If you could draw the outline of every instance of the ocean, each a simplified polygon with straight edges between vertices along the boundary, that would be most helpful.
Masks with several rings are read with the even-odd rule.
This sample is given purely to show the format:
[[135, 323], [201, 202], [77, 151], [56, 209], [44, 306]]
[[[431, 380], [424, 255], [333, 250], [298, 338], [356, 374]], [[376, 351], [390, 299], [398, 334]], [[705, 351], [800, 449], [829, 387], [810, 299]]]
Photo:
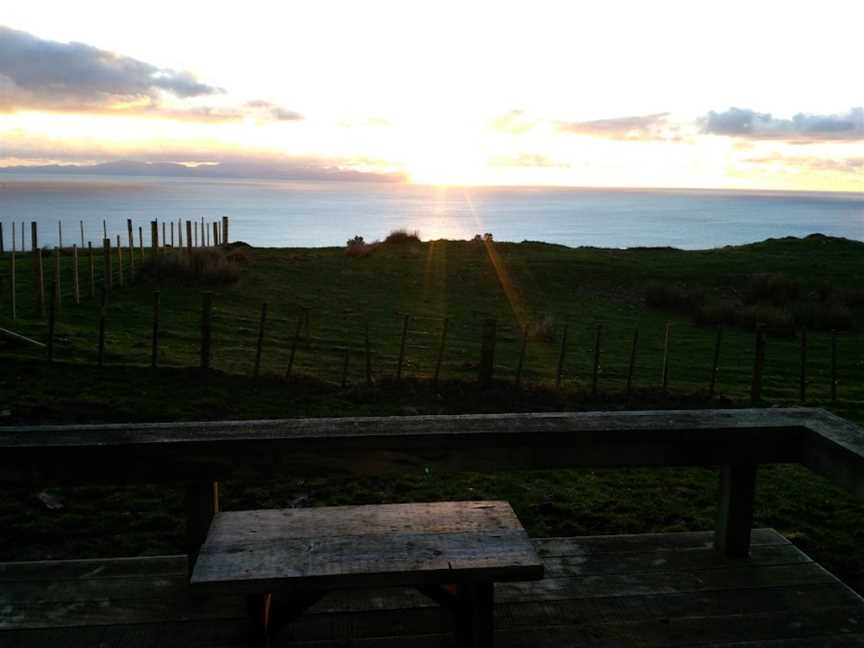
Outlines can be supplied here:
[[120, 233], [125, 244], [126, 218], [143, 227], [147, 241], [150, 221], [215, 220], [230, 216], [230, 237], [257, 246], [340, 246], [357, 234], [369, 241], [382, 238], [397, 227], [419, 231], [422, 239], [464, 239], [489, 232], [499, 241], [543, 241], [571, 246], [591, 246], [616, 248], [670, 246], [686, 249], [701, 249], [754, 242], [772, 237], [803, 236], [814, 233], [864, 240], [864, 194], [705, 190], [628, 190], [549, 188], [464, 188], [342, 182], [200, 179], [152, 177], [9, 174], [0, 176], [0, 214], [7, 246], [11, 245], [10, 224], [33, 221], [39, 224], [40, 245], [57, 245], [58, 221], [62, 223], [65, 246], [80, 241], [80, 221], [84, 222], [85, 240], [101, 241], [103, 219], [112, 236]]

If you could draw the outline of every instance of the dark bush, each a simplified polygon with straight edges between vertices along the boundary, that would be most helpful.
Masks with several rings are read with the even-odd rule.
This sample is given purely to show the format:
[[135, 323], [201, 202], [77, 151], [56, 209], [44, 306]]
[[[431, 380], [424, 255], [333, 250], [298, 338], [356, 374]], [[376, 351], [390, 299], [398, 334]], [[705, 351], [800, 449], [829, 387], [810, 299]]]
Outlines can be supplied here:
[[797, 281], [789, 278], [781, 273], [758, 273], [751, 276], [745, 288], [743, 298], [746, 304], [755, 304], [761, 302], [769, 302], [778, 307], [784, 306], [797, 299], [800, 293], [800, 287]]
[[772, 305], [763, 303], [763, 304], [750, 305], [739, 308], [735, 314], [735, 324], [741, 328], [755, 329], [757, 325], [763, 324], [766, 334], [777, 337], [788, 337], [794, 335], [796, 330], [795, 321], [791, 313], [785, 310]]
[[685, 312], [690, 312], [704, 300], [704, 294], [700, 291], [693, 293], [689, 292], [685, 287], [672, 284], [668, 284], [657, 282], [649, 282], [646, 289], [646, 304], [651, 307], [660, 308], [665, 308]]
[[385, 239], [384, 243], [389, 244], [420, 243], [419, 232], [415, 230], [411, 232], [403, 228], [391, 231], [389, 235]]
[[700, 326], [731, 325], [735, 324], [735, 316], [738, 305], [734, 301], [726, 299], [712, 297], [707, 299], [700, 305], [695, 308], [693, 315], [694, 323]]
[[365, 257], [370, 255], [380, 244], [380, 242], [376, 241], [370, 244], [367, 244], [362, 236], [356, 236], [353, 238], [348, 240], [346, 244], [346, 248], [345, 252], [347, 256], [356, 257]]

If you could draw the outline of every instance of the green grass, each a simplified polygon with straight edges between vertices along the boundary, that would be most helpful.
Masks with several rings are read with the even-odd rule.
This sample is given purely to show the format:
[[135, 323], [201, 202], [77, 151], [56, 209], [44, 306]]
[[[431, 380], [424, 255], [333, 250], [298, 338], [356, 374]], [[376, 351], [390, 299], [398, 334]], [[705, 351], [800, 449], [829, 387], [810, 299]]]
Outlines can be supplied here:
[[[62, 256], [63, 300], [56, 327], [55, 365], [49, 367], [42, 353], [11, 347], [0, 350], [7, 371], [0, 383], [5, 422], [129, 421], [624, 408], [731, 406], [748, 402], [753, 358], [753, 333], [733, 328], [724, 332], [716, 399], [706, 399], [715, 332], [693, 326], [688, 316], [645, 308], [644, 297], [648, 281], [672, 282], [725, 294], [755, 272], [780, 272], [799, 281], [805, 293], [824, 283], [853, 288], [864, 274], [864, 243], [811, 236], [707, 251], [574, 249], [538, 243], [507, 244], [448, 241], [378, 246], [370, 256], [348, 257], [342, 249], [254, 249], [236, 284], [214, 288], [213, 372], [205, 386], [198, 372], [201, 286], [140, 282], [112, 291], [107, 307], [106, 367], [95, 367], [99, 303], [88, 296], [87, 259], [81, 259], [83, 298], [79, 306], [71, 301], [71, 257]], [[224, 485], [225, 508], [500, 496], [511, 501], [533, 535], [640, 532], [712, 528], [717, 480], [713, 471], [671, 469], [446, 475], [406, 474], [361, 480], [289, 476], [277, 483], [259, 483], [251, 477]], [[0, 495], [0, 522], [7, 531], [0, 542], [0, 559], [110, 555], [179, 551], [182, 527], [179, 494], [160, 487], [66, 489], [64, 510], [48, 511], [36, 498], [37, 487]], [[849, 582], [859, 584], [864, 566], [853, 548], [864, 539], [864, 507], [804, 469], [780, 466], [761, 469], [756, 524], [774, 526]], [[808, 401], [864, 423], [864, 312], [856, 311], [856, 329], [838, 338], [838, 403], [830, 404], [830, 335], [810, 333]], [[798, 339], [769, 338], [763, 395], [765, 405], [798, 403]], [[18, 257], [18, 320], [9, 320], [8, 255], [1, 260], [3, 326], [42, 340], [48, 325], [34, 309], [31, 255]], [[482, 319], [497, 320], [496, 384], [485, 390], [476, 385]], [[552, 323], [550, 339], [529, 339], [521, 390], [512, 386], [524, 325]], [[152, 291], [161, 290], [161, 340], [158, 371], [149, 369]], [[269, 305], [260, 380], [250, 379], [262, 301]], [[284, 379], [298, 320], [306, 308], [310, 316], [309, 338], [298, 344], [292, 380]], [[627, 402], [623, 395], [634, 327], [641, 331], [632, 396]], [[598, 395], [590, 395], [594, 337], [597, 325], [603, 325]], [[411, 315], [402, 384], [393, 381], [405, 313]], [[659, 390], [666, 322], [672, 322], [668, 394]], [[444, 317], [449, 323], [440, 387], [431, 385]], [[554, 389], [563, 326], [569, 327], [561, 390]], [[365, 385], [364, 335], [368, 324], [375, 385]], [[346, 388], [341, 386], [346, 349], [349, 360]]]

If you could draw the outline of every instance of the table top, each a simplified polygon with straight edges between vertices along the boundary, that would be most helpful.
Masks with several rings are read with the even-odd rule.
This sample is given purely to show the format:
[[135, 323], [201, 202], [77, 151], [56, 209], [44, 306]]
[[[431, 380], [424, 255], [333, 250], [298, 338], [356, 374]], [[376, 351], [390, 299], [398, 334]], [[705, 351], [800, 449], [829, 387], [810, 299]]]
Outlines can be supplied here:
[[402, 586], [467, 582], [536, 580], [543, 577], [543, 565], [509, 503], [501, 501], [477, 501], [236, 511], [216, 514], [191, 576], [191, 584], [201, 589], [254, 593], [286, 589], [316, 589]]

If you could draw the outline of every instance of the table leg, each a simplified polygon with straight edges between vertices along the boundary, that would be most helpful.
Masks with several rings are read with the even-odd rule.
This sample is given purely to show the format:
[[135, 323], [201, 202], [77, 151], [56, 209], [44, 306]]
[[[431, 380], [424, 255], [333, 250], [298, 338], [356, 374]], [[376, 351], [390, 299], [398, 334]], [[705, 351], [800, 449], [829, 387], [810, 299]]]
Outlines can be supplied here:
[[462, 591], [462, 597], [466, 607], [465, 644], [471, 648], [492, 648], [494, 641], [494, 584], [490, 582], [464, 584]]
[[267, 648], [269, 644], [269, 633], [268, 629], [269, 623], [271, 594], [253, 594], [247, 596], [247, 611], [249, 623], [248, 630], [248, 644], [249, 648]]

